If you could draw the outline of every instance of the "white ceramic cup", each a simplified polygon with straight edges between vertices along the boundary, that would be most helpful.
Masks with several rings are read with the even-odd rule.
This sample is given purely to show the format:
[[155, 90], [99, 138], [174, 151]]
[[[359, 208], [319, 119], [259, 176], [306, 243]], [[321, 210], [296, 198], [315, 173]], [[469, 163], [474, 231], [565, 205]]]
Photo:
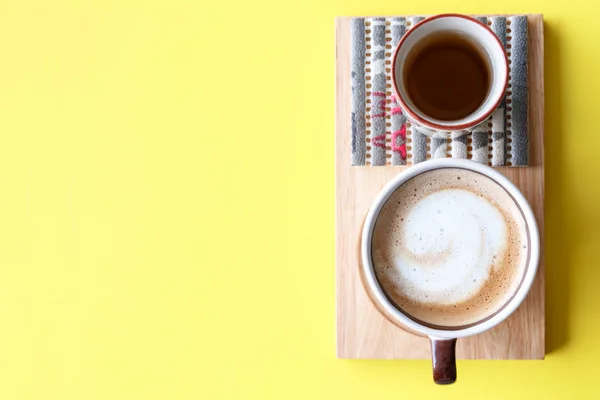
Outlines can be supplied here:
[[[361, 246], [362, 267], [365, 279], [365, 284], [370, 292], [372, 300], [385, 316], [394, 323], [418, 334], [429, 337], [431, 344], [434, 379], [437, 383], [452, 383], [456, 379], [455, 350], [456, 339], [477, 334], [496, 326], [512, 314], [527, 296], [536, 275], [540, 254], [540, 242], [537, 224], [531, 207], [518, 188], [499, 172], [488, 166], [468, 160], [446, 158], [448, 159], [436, 159], [417, 164], [399, 174], [381, 190], [375, 199], [366, 217], [362, 233]], [[529, 250], [527, 264], [516, 292], [499, 311], [478, 322], [463, 328], [449, 328], [436, 329], [419, 323], [400, 310], [389, 300], [377, 279], [374, 268], [371, 249], [374, 227], [380, 212], [388, 199], [396, 189], [412, 178], [426, 172], [443, 168], [458, 168], [476, 172], [493, 180], [510, 195], [521, 212], [526, 225], [528, 245]]]
[[[394, 53], [392, 79], [396, 97], [405, 115], [411, 122], [415, 129], [429, 136], [438, 137], [446, 137], [449, 132], [464, 131], [486, 122], [500, 104], [505, 93], [508, 82], [508, 60], [503, 46], [499, 39], [488, 26], [469, 16], [458, 14], [443, 14], [430, 17], [416, 24], [401, 39]], [[449, 121], [436, 119], [426, 114], [417, 108], [408, 94], [404, 82], [404, 69], [408, 55], [416, 45], [430, 36], [442, 32], [450, 32], [460, 34], [475, 43], [481, 48], [492, 77], [485, 100], [479, 108], [469, 115], [461, 119]]]

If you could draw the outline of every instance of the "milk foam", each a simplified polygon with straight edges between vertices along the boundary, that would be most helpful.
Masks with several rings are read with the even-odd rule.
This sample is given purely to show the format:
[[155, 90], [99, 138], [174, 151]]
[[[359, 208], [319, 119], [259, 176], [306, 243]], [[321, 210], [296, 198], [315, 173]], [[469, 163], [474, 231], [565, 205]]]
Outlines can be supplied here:
[[422, 174], [402, 185], [390, 198], [380, 213], [374, 232], [372, 253], [376, 273], [384, 289], [400, 307], [418, 319], [438, 325], [453, 325], [471, 323], [496, 311], [514, 291], [525, 265], [527, 250], [525, 224], [520, 212], [511, 197], [496, 183], [478, 173], [457, 169], [443, 169]]
[[489, 277], [490, 269], [494, 267], [494, 259], [503, 257], [506, 248], [507, 230], [505, 221], [499, 211], [485, 199], [465, 190], [459, 189], [449, 189], [433, 193], [416, 203], [408, 214], [400, 235], [404, 238], [399, 243], [393, 266], [398, 269], [398, 277], [411, 287], [411, 298], [423, 303], [455, 304], [467, 300], [480, 290]]

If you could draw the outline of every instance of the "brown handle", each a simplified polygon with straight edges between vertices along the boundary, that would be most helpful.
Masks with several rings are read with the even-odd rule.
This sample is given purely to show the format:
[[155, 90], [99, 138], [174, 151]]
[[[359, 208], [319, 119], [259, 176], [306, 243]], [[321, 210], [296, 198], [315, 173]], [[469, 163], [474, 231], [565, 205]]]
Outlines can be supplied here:
[[455, 353], [455, 348], [457, 339], [452, 339], [446, 340], [430, 338], [433, 370], [433, 378], [436, 384], [450, 384], [455, 382], [457, 375]]

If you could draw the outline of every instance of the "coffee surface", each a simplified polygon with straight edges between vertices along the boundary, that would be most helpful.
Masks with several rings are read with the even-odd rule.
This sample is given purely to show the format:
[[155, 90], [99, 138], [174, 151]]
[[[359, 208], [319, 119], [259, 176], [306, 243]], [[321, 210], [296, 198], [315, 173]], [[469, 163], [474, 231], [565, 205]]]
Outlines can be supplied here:
[[403, 77], [408, 94], [414, 105], [424, 113], [433, 118], [446, 121], [457, 120], [468, 116], [477, 110], [483, 103], [487, 96], [491, 83], [491, 74], [486, 57], [486, 50], [480, 45], [457, 33], [449, 32], [434, 33], [420, 42], [410, 51], [407, 57]]
[[410, 316], [427, 324], [441, 326], [463, 326], [482, 320], [498, 311], [514, 294], [524, 273], [528, 252], [528, 239], [525, 222], [521, 212], [510, 195], [494, 181], [478, 173], [462, 169], [446, 168], [427, 172], [412, 178], [395, 191], [382, 208], [373, 232], [372, 254], [375, 273], [383, 289], [396, 306]]

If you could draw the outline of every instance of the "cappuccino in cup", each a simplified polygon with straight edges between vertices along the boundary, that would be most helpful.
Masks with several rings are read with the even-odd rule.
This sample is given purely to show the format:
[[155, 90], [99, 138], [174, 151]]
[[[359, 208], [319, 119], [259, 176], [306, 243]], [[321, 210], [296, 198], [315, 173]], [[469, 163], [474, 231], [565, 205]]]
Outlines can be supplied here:
[[472, 170], [457, 168], [441, 168], [424, 172], [410, 179], [397, 188], [383, 206], [374, 226], [371, 246], [373, 269], [383, 291], [388, 298], [399, 310], [420, 324], [443, 329], [462, 329], [467, 326], [479, 323], [500, 311], [509, 302], [518, 289], [528, 263], [528, 237], [526, 220], [512, 196], [500, 185], [490, 178]]

